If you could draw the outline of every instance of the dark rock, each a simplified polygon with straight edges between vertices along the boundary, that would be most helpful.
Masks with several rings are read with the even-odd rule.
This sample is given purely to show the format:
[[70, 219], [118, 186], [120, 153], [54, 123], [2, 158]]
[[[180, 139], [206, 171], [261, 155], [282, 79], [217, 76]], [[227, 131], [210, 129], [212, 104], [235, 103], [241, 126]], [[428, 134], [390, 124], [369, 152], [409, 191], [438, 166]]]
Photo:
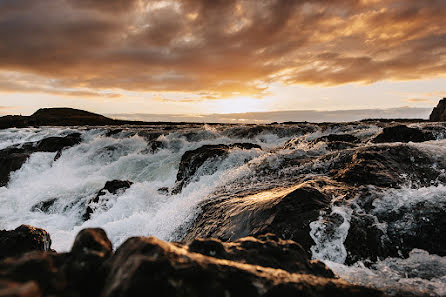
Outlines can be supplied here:
[[341, 280], [300, 274], [291, 274], [283, 270], [269, 268], [219, 259], [195, 253], [188, 252], [187, 248], [181, 245], [164, 242], [152, 237], [135, 237], [127, 240], [116, 252], [110, 260], [111, 266], [102, 295], [103, 297], [124, 296], [147, 296], [148, 292], [156, 292], [156, 296], [276, 296], [275, 293], [285, 291], [291, 296], [382, 296], [382, 293], [375, 290], [352, 285]]
[[110, 129], [112, 130], [108, 130], [105, 135], [106, 137], [110, 137], [114, 135], [118, 134], [124, 130], [122, 129]]
[[318, 190], [317, 186], [308, 182], [297, 186], [280, 190], [267, 191], [245, 197], [227, 199], [216, 201], [208, 201], [202, 207], [202, 212], [195, 221], [185, 238], [188, 241], [201, 237], [206, 238], [212, 237], [227, 241], [232, 241], [247, 236], [255, 236], [268, 233], [274, 233], [283, 239], [297, 240], [307, 252], [314, 243], [310, 236], [310, 223], [318, 219], [320, 210], [328, 207], [331, 199]]
[[375, 146], [360, 148], [340, 159], [338, 166], [341, 168], [331, 170], [331, 175], [333, 175], [335, 180], [342, 181], [354, 185], [374, 185], [382, 187], [399, 187], [403, 184], [410, 184], [413, 186], [428, 186], [436, 183], [438, 178], [441, 178], [440, 174], [444, 164], [438, 164], [438, 169], [431, 166], [434, 162], [429, 156], [412, 146], [401, 144], [402, 145]]
[[323, 141], [330, 142], [339, 142], [356, 143], [360, 142], [359, 138], [349, 134], [329, 134], [331, 135], [323, 136], [321, 137], [316, 139], [315, 142], [319, 142]]
[[[226, 145], [222, 144], [214, 145], [205, 145], [199, 148], [190, 151], [186, 151], [183, 155], [180, 162], [179, 168], [176, 179], [176, 185], [172, 191], [173, 194], [181, 192], [182, 188], [188, 184], [193, 178], [198, 169], [207, 161], [219, 158], [225, 158], [229, 154], [229, 150], [235, 148], [243, 149], [248, 150], [256, 148], [257, 149], [262, 149], [259, 145], [248, 143], [234, 143], [236, 144]], [[209, 172], [210, 175], [214, 172]]]
[[435, 122], [441, 122], [446, 121], [446, 98], [441, 99], [438, 104], [433, 110], [430, 116], [429, 120]]
[[33, 151], [36, 152], [56, 152], [60, 151], [65, 148], [74, 146], [75, 145], [80, 143], [81, 141], [81, 134], [79, 133], [72, 133], [64, 137], [49, 137], [35, 143]]
[[378, 227], [378, 223], [375, 216], [367, 214], [353, 214], [350, 221], [350, 226], [347, 237], [344, 243], [348, 254], [346, 261], [347, 264], [352, 264], [358, 261], [375, 261], [379, 258], [384, 258], [390, 256], [399, 256], [392, 253], [388, 250], [389, 245], [386, 244], [385, 233]]
[[33, 281], [31, 281], [24, 283], [20, 283], [12, 281], [0, 280], [0, 297], [42, 297], [42, 292], [41, 292], [37, 283]]
[[159, 193], [165, 195], [169, 195], [170, 193], [170, 191], [168, 187], [162, 187], [157, 190], [158, 192]]
[[4, 230], [0, 230], [0, 259], [8, 257], [12, 257], [20, 255], [30, 251], [46, 251], [50, 250], [51, 244], [51, 239], [49, 233], [42, 229], [26, 225], [22, 225], [14, 230], [8, 231]]
[[[114, 180], [112, 181], [107, 181], [104, 187], [99, 191], [95, 197], [89, 200], [86, 211], [83, 216], [84, 221], [85, 220], [89, 220], [91, 216], [91, 215], [94, 211], [93, 203], [95, 204], [99, 203], [101, 199], [100, 198], [105, 195], [108, 191], [111, 194], [117, 194], [117, 193], [122, 191], [122, 192], [129, 188], [130, 188], [133, 183], [134, 182], [128, 181]], [[103, 209], [106, 206], [102, 206]], [[102, 201], [105, 202], [101, 204], [103, 204], [107, 201]]]
[[0, 151], [0, 187], [6, 186], [9, 181], [10, 173], [15, 171], [21, 168], [23, 164], [27, 161], [31, 153], [27, 152], [23, 149], [17, 148], [7, 148]]
[[76, 237], [71, 251], [67, 256], [61, 269], [62, 269], [66, 277], [69, 281], [68, 288], [70, 290], [79, 292], [81, 296], [99, 296], [104, 283], [107, 272], [106, 266], [104, 266], [105, 261], [110, 258], [113, 252], [111, 243], [104, 230], [97, 228], [91, 228], [80, 231]]
[[73, 133], [63, 137], [49, 137], [37, 142], [31, 142], [25, 143], [20, 146], [13, 146], [0, 150], [0, 164], [3, 164], [0, 168], [0, 186], [6, 186], [9, 180], [10, 173], [19, 169], [20, 169], [33, 152], [58, 152], [58, 155], [62, 149], [76, 145], [81, 141], [80, 133]]
[[35, 287], [30, 292], [42, 292], [42, 296], [53, 296], [57, 292], [62, 292], [66, 287], [66, 279], [56, 266], [55, 259], [55, 255], [50, 253], [32, 252], [17, 258], [8, 258], [1, 262], [0, 263], [0, 279], [7, 279], [13, 282], [18, 282], [24, 284], [31, 282], [38, 286], [37, 291]]
[[220, 259], [226, 259], [232, 261], [286, 270], [291, 273], [295, 273], [310, 274], [318, 276], [333, 278], [333, 273], [324, 265], [318, 261], [310, 261], [306, 253], [300, 244], [290, 240], [283, 240], [273, 234], [267, 234], [258, 236], [257, 238], [251, 237], [242, 238], [233, 242], [223, 242], [217, 239], [194, 239], [189, 245], [189, 251]]
[[40, 211], [41, 212], [48, 213], [50, 209], [54, 204], [57, 200], [57, 198], [53, 198], [45, 201], [42, 201], [32, 206], [31, 211], [36, 212]]
[[389, 127], [384, 128], [382, 133], [375, 137], [372, 142], [376, 143], [397, 142], [405, 142], [403, 143], [412, 142], [422, 142], [426, 141], [435, 140], [435, 138], [432, 133], [423, 131], [417, 128], [411, 128], [404, 125], [399, 125], [395, 126]]

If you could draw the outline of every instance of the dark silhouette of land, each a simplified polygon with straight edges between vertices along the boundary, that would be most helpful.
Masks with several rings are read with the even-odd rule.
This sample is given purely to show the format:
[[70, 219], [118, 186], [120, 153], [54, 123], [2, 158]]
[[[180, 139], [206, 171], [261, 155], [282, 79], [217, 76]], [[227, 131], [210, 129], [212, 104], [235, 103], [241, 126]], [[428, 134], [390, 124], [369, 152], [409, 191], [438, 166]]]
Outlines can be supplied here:
[[12, 127], [20, 128], [36, 126], [94, 126], [117, 125], [156, 125], [183, 124], [187, 123], [157, 122], [131, 121], [125, 120], [117, 120], [106, 117], [102, 115], [82, 110], [70, 108], [41, 108], [30, 116], [10, 115], [0, 117], [0, 129], [14, 128]]

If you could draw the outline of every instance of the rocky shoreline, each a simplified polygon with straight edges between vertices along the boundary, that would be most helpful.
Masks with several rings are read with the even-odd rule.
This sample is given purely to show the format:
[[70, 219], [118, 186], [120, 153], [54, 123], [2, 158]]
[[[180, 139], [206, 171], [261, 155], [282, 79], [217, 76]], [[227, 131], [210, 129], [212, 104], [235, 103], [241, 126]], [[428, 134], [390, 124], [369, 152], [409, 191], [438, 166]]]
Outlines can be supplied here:
[[[130, 238], [113, 252], [111, 243], [102, 229], [84, 229], [77, 236], [69, 253], [58, 253], [51, 251], [48, 245], [49, 235], [43, 230], [23, 225], [15, 230], [0, 232], [0, 249], [3, 255], [15, 256], [4, 259], [0, 262], [0, 296], [127, 296], [132, 297], [153, 295], [158, 296], [375, 296], [385, 296], [376, 290], [350, 284], [336, 277], [322, 262], [309, 260], [301, 245], [289, 240], [283, 240], [272, 234], [267, 234], [257, 237], [247, 237], [231, 242], [224, 242], [214, 239], [196, 239], [188, 244], [166, 242], [153, 237], [138, 237]], [[20, 246], [29, 252], [21, 254], [25, 250], [4, 252], [10, 246]]]
[[[226, 127], [217, 132], [186, 129], [179, 134], [189, 143], [200, 142], [202, 137], [228, 139], [232, 142], [197, 145], [181, 153], [173, 183], [154, 190], [167, 201], [188, 191], [189, 186], [214, 173], [237, 151], [241, 165], [249, 163], [249, 156], [263, 153], [267, 156], [254, 164], [248, 164], [250, 172], [245, 178], [232, 180], [229, 191], [224, 187], [216, 188], [211, 199], [204, 199], [199, 205], [199, 212], [179, 227], [181, 236], [169, 242], [152, 237], [132, 237], [114, 247], [103, 229], [85, 228], [78, 233], [69, 252], [61, 253], [52, 250], [50, 234], [45, 230], [26, 225], [8, 231], [0, 229], [0, 297], [11, 296], [193, 296], [384, 296], [431, 296], [430, 292], [415, 292], [410, 289], [381, 290], [352, 284], [340, 278], [321, 261], [310, 259], [316, 255], [325, 260], [349, 264], [358, 263], [370, 267], [385, 258], [407, 259], [417, 249], [442, 257], [446, 256], [446, 220], [444, 214], [446, 203], [443, 199], [415, 199], [403, 205], [395, 196], [398, 190], [409, 191], [432, 187], [443, 187], [446, 183], [446, 162], [433, 145], [445, 140], [446, 128], [443, 122], [444, 98], [432, 114], [430, 123], [373, 121], [378, 133], [367, 132], [370, 126], [364, 122], [344, 124], [337, 123]], [[49, 157], [50, 167], [69, 150], [84, 142], [82, 133], [70, 131], [64, 134], [8, 146], [0, 150], [0, 187], [8, 187], [14, 172], [25, 166], [33, 154], [54, 153]], [[78, 199], [74, 215], [78, 226], [110, 210], [120, 195], [132, 190], [138, 179], [109, 179], [92, 195]], [[165, 149], [178, 153], [178, 136], [169, 144], [164, 137], [165, 131], [107, 129], [99, 132], [101, 141], [117, 137], [145, 139], [140, 154], [151, 156]], [[49, 196], [31, 206], [30, 212], [53, 215], [62, 198]], [[254, 138], [266, 131], [272, 131], [281, 139], [286, 139], [279, 147], [267, 148], [262, 141], [255, 142]], [[115, 146], [100, 147], [100, 157], [113, 158]], [[72, 203], [59, 208], [65, 211], [75, 208]], [[424, 277], [430, 280], [436, 278], [434, 272]], [[319, 136], [306, 139], [305, 135], [312, 133]], [[381, 207], [385, 203], [391, 204], [389, 208]]]

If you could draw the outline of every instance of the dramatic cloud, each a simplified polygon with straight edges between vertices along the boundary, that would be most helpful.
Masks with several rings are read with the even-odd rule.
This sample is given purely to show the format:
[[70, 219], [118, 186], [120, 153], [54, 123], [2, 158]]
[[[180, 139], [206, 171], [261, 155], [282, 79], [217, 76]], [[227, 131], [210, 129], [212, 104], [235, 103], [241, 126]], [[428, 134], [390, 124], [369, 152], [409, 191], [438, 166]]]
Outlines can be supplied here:
[[5, 73], [14, 72], [24, 75], [21, 83], [14, 83], [3, 75], [0, 90], [27, 89], [26, 77], [30, 74], [50, 82], [39, 91], [73, 93], [75, 89], [94, 95], [106, 90], [117, 93], [121, 90], [152, 92], [179, 92], [192, 93], [203, 99], [221, 98], [239, 95], [263, 96], [267, 93], [269, 83], [335, 85], [353, 82], [370, 83], [382, 80], [402, 80], [446, 76], [446, 0], [301, 0], [182, 0], [145, 1], [140, 0], [1, 0], [0, 5], [0, 71]]

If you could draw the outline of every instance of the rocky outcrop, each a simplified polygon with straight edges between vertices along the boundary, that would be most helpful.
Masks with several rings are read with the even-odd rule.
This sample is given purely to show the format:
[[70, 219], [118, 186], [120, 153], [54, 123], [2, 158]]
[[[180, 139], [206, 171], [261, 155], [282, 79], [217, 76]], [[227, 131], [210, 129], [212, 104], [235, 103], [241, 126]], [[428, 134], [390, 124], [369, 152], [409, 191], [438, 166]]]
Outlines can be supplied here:
[[18, 291], [20, 296], [36, 297], [39, 296], [89, 296], [87, 297], [99, 296], [102, 289], [107, 272], [105, 262], [112, 254], [112, 246], [104, 231], [100, 229], [84, 229], [77, 235], [70, 253], [65, 253], [57, 254], [53, 252], [35, 252], [27, 253], [19, 257], [6, 259], [0, 263], [0, 277], [6, 284], [1, 296], [18, 296], [13, 294]]
[[30, 142], [6, 148], [0, 151], [0, 164], [3, 164], [0, 168], [0, 187], [8, 184], [10, 173], [21, 168], [24, 163], [25, 163], [32, 153], [39, 152], [60, 152], [64, 149], [75, 145], [81, 142], [81, 133], [72, 133], [63, 137], [49, 137], [36, 142]]
[[382, 296], [377, 291], [351, 285], [341, 280], [316, 276], [290, 273], [284, 270], [268, 268], [263, 266], [246, 264], [192, 252], [185, 246], [163, 242], [153, 237], [138, 237], [127, 240], [116, 252], [110, 261], [111, 268], [102, 293], [103, 297], [122, 296], [146, 296], [148, 292], [157, 292], [159, 296], [338, 296]]
[[[340, 150], [355, 147], [358, 142], [359, 144], [360, 139], [352, 135], [348, 134], [331, 134], [324, 136], [320, 137], [308, 142], [309, 145], [312, 146], [322, 142], [326, 144], [327, 149], [332, 150]], [[284, 144], [283, 149], [292, 149], [303, 140], [300, 138], [293, 138], [288, 141]]]
[[157, 296], [310, 296], [333, 296], [385, 296], [380, 291], [353, 285], [339, 279], [334, 278], [332, 272], [321, 262], [309, 260], [300, 246], [294, 242], [281, 240], [271, 233], [258, 238], [244, 238], [232, 243], [224, 243], [217, 240], [197, 240], [188, 245], [165, 242], [153, 237], [138, 237], [130, 238], [113, 253], [111, 243], [102, 229], [84, 229], [77, 236], [70, 252], [59, 254], [52, 252], [31, 252], [15, 258], [9, 258], [0, 262], [0, 296], [25, 296], [29, 297], [48, 296], [97, 296], [110, 297], [114, 296], [131, 297], [146, 296], [153, 293]]
[[417, 128], [411, 128], [404, 125], [396, 125], [398, 126], [387, 127], [383, 129], [382, 133], [375, 137], [371, 142], [378, 143], [403, 142], [405, 143], [410, 142], [422, 142], [426, 141], [435, 140], [434, 135], [430, 132], [425, 132]]
[[51, 246], [51, 239], [49, 233], [42, 229], [26, 225], [21, 225], [14, 230], [8, 231], [4, 230], [0, 230], [0, 260], [7, 257], [12, 257], [20, 255], [26, 252], [33, 251], [46, 251], [50, 250]]
[[317, 219], [321, 210], [328, 207], [331, 199], [319, 190], [316, 184], [305, 183], [289, 188], [262, 192], [244, 197], [233, 198], [217, 201], [206, 202], [202, 207], [202, 212], [195, 221], [185, 239], [190, 241], [198, 237], [212, 237], [227, 241], [232, 241], [247, 236], [254, 236], [269, 233], [275, 233], [281, 238], [286, 239], [297, 240], [307, 252], [314, 243], [310, 236], [310, 229], [309, 224]]
[[[248, 150], [251, 149], [262, 149], [259, 145], [248, 143], [234, 143], [236, 144], [224, 145], [226, 144], [210, 145], [205, 145], [197, 149], [185, 152], [182, 157], [180, 163], [179, 168], [176, 179], [176, 184], [171, 193], [179, 193], [195, 176], [198, 170], [205, 162], [213, 160], [219, 158], [224, 158], [228, 156], [229, 150], [235, 148]], [[212, 171], [208, 171], [207, 174], [212, 174]]]
[[217, 239], [210, 238], [206, 239], [199, 238], [192, 241], [188, 246], [189, 252], [199, 253], [208, 256], [243, 263], [284, 270], [293, 273], [310, 274], [324, 277], [333, 278], [333, 273], [324, 265], [318, 261], [310, 261], [305, 251], [300, 244], [290, 240], [284, 240], [273, 234], [269, 233], [255, 237], [245, 237], [232, 242], [224, 242]]
[[435, 107], [430, 115], [429, 120], [435, 122], [442, 122], [446, 121], [446, 98], [443, 98], [443, 99], [439, 101], [438, 105]]
[[340, 158], [330, 173], [335, 180], [358, 186], [361, 185], [373, 185], [383, 187], [399, 187], [403, 184], [423, 185], [425, 186], [433, 184], [438, 178], [442, 178], [441, 173], [444, 164], [438, 164], [440, 168], [435, 168], [431, 165], [435, 162], [429, 156], [418, 149], [412, 146], [402, 144], [400, 145], [393, 145], [373, 146], [361, 148], [355, 150], [347, 153]]
[[106, 209], [108, 200], [106, 199], [102, 199], [102, 196], [106, 195], [107, 192], [111, 194], [116, 194], [119, 192], [123, 192], [127, 189], [130, 188], [133, 183], [130, 181], [113, 180], [111, 181], [107, 181], [104, 187], [100, 190], [98, 192], [96, 196], [88, 201], [86, 211], [83, 216], [83, 220], [89, 220], [91, 216], [95, 209]]

